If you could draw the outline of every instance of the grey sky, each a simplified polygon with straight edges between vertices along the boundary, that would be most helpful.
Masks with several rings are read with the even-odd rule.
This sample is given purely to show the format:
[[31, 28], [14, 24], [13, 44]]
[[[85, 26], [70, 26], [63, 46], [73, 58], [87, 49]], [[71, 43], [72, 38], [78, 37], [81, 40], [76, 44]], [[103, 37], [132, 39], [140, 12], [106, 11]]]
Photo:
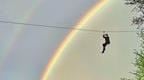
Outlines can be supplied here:
[[[54, 51], [67, 34], [69, 30], [56, 29], [52, 28], [46, 28], [30, 26], [17, 25], [0, 23], [0, 75], [0, 80], [40, 80], [40, 75], [41, 77], [42, 72], [51, 56]], [[90, 7], [98, 2], [98, 0], [36, 0], [0, 0], [0, 20], [9, 21], [25, 22], [29, 23], [59, 26], [70, 27], [76, 23], [80, 18]]]
[[[96, 33], [92, 32], [88, 32], [78, 31], [74, 37], [70, 40], [68, 45], [65, 47], [63, 52], [61, 52], [61, 57], [60, 57], [55, 65], [56, 65], [53, 69], [48, 77], [49, 80], [59, 80], [57, 79], [64, 80], [120, 80], [120, 78], [134, 78], [134, 75], [129, 73], [130, 72], [134, 72], [136, 68], [135, 67], [132, 63], [134, 63], [135, 59], [134, 49], [138, 49], [139, 47], [139, 41], [136, 32], [105, 32], [109, 34], [111, 43], [106, 48], [106, 50], [104, 54], [101, 53], [102, 49], [102, 45], [104, 42], [103, 36], [102, 38], [103, 33], [97, 32]], [[92, 18], [90, 21], [85, 24], [89, 26], [83, 27], [84, 28], [96, 30], [113, 31], [127, 31], [136, 30], [136, 26], [132, 26], [130, 22], [130, 8], [124, 5], [124, 4], [123, 0], [109, 0]]]

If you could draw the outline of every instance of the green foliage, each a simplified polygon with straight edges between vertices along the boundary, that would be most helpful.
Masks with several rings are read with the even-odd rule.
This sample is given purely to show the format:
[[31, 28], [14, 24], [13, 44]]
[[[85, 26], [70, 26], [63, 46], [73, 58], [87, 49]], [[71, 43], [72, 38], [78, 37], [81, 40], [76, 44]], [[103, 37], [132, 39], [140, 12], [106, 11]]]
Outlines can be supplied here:
[[[126, 5], [129, 5], [133, 7], [132, 11], [136, 13], [133, 17], [132, 23], [138, 26], [138, 27], [140, 31], [141, 32], [137, 33], [140, 39], [141, 43], [139, 44], [141, 44], [139, 50], [135, 50], [134, 54], [135, 53], [136, 54], [135, 63], [134, 64], [136, 68], [136, 70], [133, 74], [135, 75], [136, 80], [144, 80], [144, 28], [139, 28], [143, 26], [144, 22], [144, 0], [124, 0], [126, 1]], [[122, 78], [124, 79], [120, 79], [123, 80], [128, 80], [126, 78]]]
[[137, 69], [135, 72], [136, 73], [133, 73], [136, 77], [137, 80], [144, 80], [144, 32], [142, 29], [139, 34], [138, 32], [138, 36], [140, 37], [141, 43], [140, 49], [138, 51], [134, 50], [136, 51], [134, 52], [136, 55], [134, 66], [135, 65]]

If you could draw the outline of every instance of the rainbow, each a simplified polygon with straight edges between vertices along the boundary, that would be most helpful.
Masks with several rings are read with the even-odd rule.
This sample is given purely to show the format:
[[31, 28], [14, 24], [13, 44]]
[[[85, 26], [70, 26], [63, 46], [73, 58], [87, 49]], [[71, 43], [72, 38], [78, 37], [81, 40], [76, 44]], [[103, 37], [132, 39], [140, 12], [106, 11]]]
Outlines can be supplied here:
[[[1, 55], [2, 54], [1, 56], [3, 57], [0, 57], [0, 68], [6, 60], [10, 55], [11, 54], [9, 54], [16, 43], [17, 40], [25, 28], [24, 27], [20, 25], [16, 25], [15, 27], [14, 25], [14, 34], [13, 32], [12, 37], [10, 37], [8, 41], [4, 42], [6, 43], [1, 51]], [[32, 7], [28, 9], [26, 13], [22, 16], [21, 20], [23, 20], [23, 23], [27, 23], [31, 18], [35, 11], [40, 5], [41, 4], [42, 4], [44, 0], [35, 0], [33, 3]], [[17, 19], [16, 22], [19, 22]]]
[[[49, 76], [53, 69], [55, 65], [61, 56], [64, 50], [74, 37], [78, 32], [78, 31], [73, 29], [72, 31], [71, 29], [71, 31], [66, 37], [64, 40], [57, 49], [54, 53], [54, 55], [46, 67], [46, 69], [45, 69], [43, 74], [40, 80], [48, 80]], [[88, 23], [88, 22], [96, 13], [97, 12], [110, 0], [101, 0], [98, 4], [94, 5], [82, 18], [74, 27], [75, 28], [82, 28], [82, 25]]]

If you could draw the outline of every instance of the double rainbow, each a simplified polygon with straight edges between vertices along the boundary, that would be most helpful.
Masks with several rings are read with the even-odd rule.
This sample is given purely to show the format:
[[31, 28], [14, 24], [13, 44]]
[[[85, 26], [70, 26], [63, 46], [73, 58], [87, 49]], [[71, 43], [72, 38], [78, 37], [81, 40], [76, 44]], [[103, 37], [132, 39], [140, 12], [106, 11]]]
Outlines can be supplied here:
[[[71, 31], [66, 37], [63, 42], [62, 42], [58, 48], [55, 52], [53, 57], [49, 63], [46, 67], [46, 69], [45, 69], [43, 74], [41, 78], [41, 80], [48, 80], [49, 78], [50, 73], [52, 72], [55, 65], [58, 61], [62, 54], [64, 50], [71, 41], [75, 36], [78, 32], [78, 30], [73, 30], [75, 29], [71, 30]], [[83, 26], [81, 25], [88, 23], [88, 22], [96, 13], [97, 12], [110, 0], [101, 0], [98, 4], [94, 5], [82, 18], [74, 27], [77, 28], [82, 28]]]

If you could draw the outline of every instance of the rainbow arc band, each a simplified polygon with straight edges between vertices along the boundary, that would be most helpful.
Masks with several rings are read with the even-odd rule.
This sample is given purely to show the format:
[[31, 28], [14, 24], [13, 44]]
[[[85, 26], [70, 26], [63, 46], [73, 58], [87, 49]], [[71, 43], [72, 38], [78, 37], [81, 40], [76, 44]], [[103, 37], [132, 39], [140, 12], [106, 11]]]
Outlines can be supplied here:
[[[55, 64], [57, 63], [62, 54], [64, 50], [74, 37], [78, 32], [77, 30], [72, 29], [69, 33], [64, 40], [56, 50], [54, 53], [53, 57], [52, 58], [46, 67], [46, 68], [43, 73], [40, 80], [48, 80], [49, 78], [49, 76], [53, 69]], [[88, 22], [96, 13], [97, 11], [98, 13], [98, 9], [99, 10], [110, 0], [101, 0], [98, 4], [94, 5], [82, 18], [83, 19], [79, 19], [81, 20], [74, 26], [74, 28], [78, 28], [78, 29], [82, 27], [81, 25], [84, 24], [88, 23]]]

